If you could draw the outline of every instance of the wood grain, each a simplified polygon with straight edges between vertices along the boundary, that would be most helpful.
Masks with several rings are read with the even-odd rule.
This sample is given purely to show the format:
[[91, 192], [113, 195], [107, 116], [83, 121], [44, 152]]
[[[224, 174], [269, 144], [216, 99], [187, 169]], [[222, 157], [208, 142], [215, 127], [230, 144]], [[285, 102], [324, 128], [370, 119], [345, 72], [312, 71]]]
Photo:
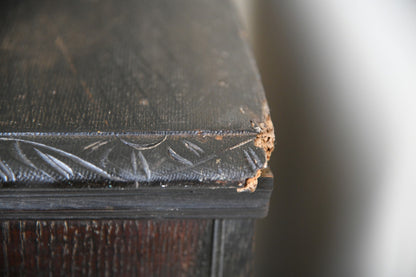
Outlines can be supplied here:
[[196, 220], [119, 220], [97, 221], [3, 221], [0, 225], [0, 273], [5, 276], [153, 276], [208, 276], [210, 272], [211, 260], [212, 220]]

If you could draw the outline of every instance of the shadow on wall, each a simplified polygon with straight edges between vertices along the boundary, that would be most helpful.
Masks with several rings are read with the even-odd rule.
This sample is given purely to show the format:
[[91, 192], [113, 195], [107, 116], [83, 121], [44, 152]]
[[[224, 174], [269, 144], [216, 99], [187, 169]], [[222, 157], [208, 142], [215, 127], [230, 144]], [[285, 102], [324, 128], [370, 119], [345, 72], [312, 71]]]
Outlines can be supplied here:
[[[272, 156], [271, 165], [276, 180], [268, 218], [258, 221], [256, 228], [256, 276], [380, 276], [379, 272], [384, 272], [384, 276], [397, 276], [398, 264], [386, 262], [384, 267], [379, 266], [382, 261], [391, 261], [390, 257], [378, 248], [388, 250], [391, 245], [382, 243], [394, 237], [394, 233], [380, 233], [377, 228], [388, 222], [383, 220], [383, 204], [380, 197], [382, 185], [387, 179], [390, 150], [393, 141], [389, 136], [394, 129], [386, 117], [395, 113], [388, 109], [391, 103], [397, 100], [389, 87], [384, 85], [379, 77], [385, 73], [379, 69], [377, 61], [390, 53], [389, 49], [373, 55], [377, 40], [368, 39], [368, 34], [376, 33], [377, 25], [385, 21], [378, 13], [374, 13], [374, 25], [369, 24], [366, 17], [375, 6], [360, 2], [350, 5], [348, 1], [320, 1], [262, 0], [256, 1], [236, 0], [239, 8], [245, 14], [250, 38], [271, 110], [277, 138], [276, 150]], [[413, 262], [408, 264], [403, 277], [416, 272]], [[388, 39], [387, 35], [380, 31], [379, 40]], [[385, 188], [394, 187], [396, 183], [386, 183]], [[367, 14], [356, 12], [364, 7]], [[373, 234], [381, 235], [372, 241]], [[385, 271], [388, 266], [393, 271]], [[405, 218], [401, 223], [408, 224]]]
[[328, 250], [329, 239], [333, 230], [332, 223], [336, 214], [334, 207], [334, 177], [330, 174], [334, 166], [330, 161], [320, 139], [324, 126], [316, 116], [307, 95], [311, 93], [302, 79], [302, 65], [296, 54], [294, 28], [290, 26], [289, 17], [282, 8], [284, 3], [277, 4], [272, 1], [254, 1], [251, 10], [253, 18], [250, 32], [256, 59], [270, 106], [277, 137], [276, 149], [271, 161], [271, 168], [275, 175], [275, 189], [272, 196], [268, 218], [256, 222], [256, 276], [312, 276], [320, 271]]

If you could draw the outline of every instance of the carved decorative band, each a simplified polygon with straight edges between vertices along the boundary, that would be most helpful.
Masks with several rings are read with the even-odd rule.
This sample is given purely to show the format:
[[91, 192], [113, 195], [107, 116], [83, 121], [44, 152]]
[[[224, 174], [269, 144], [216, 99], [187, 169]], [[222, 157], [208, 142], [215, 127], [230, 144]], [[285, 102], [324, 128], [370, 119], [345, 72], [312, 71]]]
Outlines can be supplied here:
[[68, 184], [103, 182], [110, 186], [119, 183], [130, 183], [137, 186], [143, 183], [170, 181], [194, 181], [198, 182], [221, 181], [242, 181], [254, 175], [257, 170], [264, 167], [266, 160], [264, 150], [254, 146], [255, 135], [240, 136], [231, 135], [221, 136], [176, 135], [172, 136], [160, 135], [138, 136], [129, 135], [115, 136], [72, 136], [15, 136], [0, 137], [0, 184], [16, 187], [25, 187], [40, 184], [53, 184], [64, 183]]

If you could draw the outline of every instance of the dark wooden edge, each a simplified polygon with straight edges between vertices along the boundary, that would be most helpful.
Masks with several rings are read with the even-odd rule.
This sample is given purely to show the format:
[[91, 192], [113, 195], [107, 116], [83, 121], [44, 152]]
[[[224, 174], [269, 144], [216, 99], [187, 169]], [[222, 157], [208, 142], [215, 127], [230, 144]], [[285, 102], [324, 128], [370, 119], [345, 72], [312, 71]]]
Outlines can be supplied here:
[[0, 220], [5, 219], [87, 219], [136, 218], [261, 218], [267, 215], [270, 198], [273, 186], [273, 178], [266, 175], [266, 177], [260, 177], [258, 187], [254, 193], [246, 192], [237, 193], [236, 188], [225, 187], [207, 188], [202, 186], [196, 187], [140, 187], [136, 189], [116, 190], [92, 189], [88, 190], [14, 190], [0, 191]]

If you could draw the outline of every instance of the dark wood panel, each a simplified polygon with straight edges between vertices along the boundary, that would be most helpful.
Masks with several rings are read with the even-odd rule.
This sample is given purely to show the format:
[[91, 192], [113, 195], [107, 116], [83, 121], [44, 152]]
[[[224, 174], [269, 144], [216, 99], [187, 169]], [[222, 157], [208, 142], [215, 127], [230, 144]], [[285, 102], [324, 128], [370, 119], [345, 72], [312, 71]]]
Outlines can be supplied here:
[[252, 276], [254, 268], [254, 219], [216, 219], [214, 223], [213, 259], [212, 276], [224, 277], [233, 276]]
[[96, 221], [1, 221], [0, 268], [1, 273], [6, 276], [31, 276], [35, 275], [48, 276], [194, 276], [206, 276], [210, 274], [211, 260], [212, 220], [120, 220]]

